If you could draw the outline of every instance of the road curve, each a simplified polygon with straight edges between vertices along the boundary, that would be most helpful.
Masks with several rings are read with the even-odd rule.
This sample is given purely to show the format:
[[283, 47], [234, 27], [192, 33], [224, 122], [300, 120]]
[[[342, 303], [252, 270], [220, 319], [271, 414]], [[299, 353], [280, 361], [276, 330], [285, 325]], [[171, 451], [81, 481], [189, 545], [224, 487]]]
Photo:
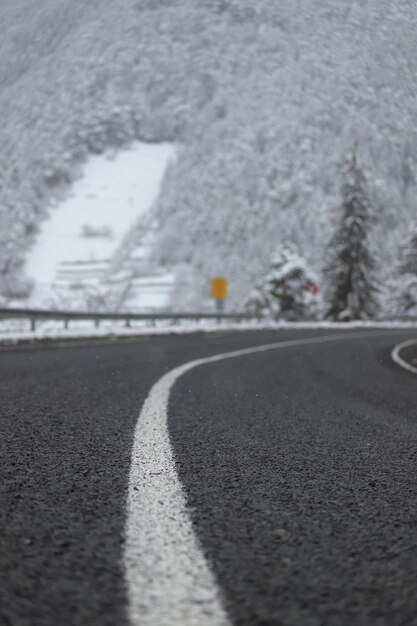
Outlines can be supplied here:
[[194, 527], [224, 596], [231, 623], [238, 625], [373, 625], [417, 625], [417, 484], [416, 480], [417, 428], [416, 418], [417, 386], [415, 379], [392, 364], [389, 355], [392, 337], [356, 337], [341, 342], [300, 346], [223, 362], [190, 372], [179, 381], [173, 392], [170, 409], [170, 432], [176, 455], [178, 472], [187, 494]]
[[[416, 431], [414, 412], [417, 391], [415, 379], [392, 364], [389, 355], [394, 344], [414, 336], [409, 332], [390, 332], [370, 338], [358, 330], [358, 338], [323, 346], [295, 347], [275, 353], [254, 355], [208, 365], [186, 374], [174, 387], [169, 404], [169, 430], [194, 529], [223, 595], [230, 622], [237, 624], [416, 624], [416, 516], [414, 512]], [[1, 408], [1, 462], [0, 623], [12, 626], [129, 624], [123, 553], [131, 447], [138, 413], [152, 385], [167, 371], [186, 361], [255, 345], [296, 338], [317, 336], [319, 332], [305, 330], [164, 337], [99, 345], [0, 352]]]
[[411, 339], [396, 345], [393, 349], [391, 353], [391, 357], [396, 364], [406, 370], [414, 374], [417, 374], [417, 366], [416, 368], [417, 360], [416, 356], [417, 352], [417, 339]]

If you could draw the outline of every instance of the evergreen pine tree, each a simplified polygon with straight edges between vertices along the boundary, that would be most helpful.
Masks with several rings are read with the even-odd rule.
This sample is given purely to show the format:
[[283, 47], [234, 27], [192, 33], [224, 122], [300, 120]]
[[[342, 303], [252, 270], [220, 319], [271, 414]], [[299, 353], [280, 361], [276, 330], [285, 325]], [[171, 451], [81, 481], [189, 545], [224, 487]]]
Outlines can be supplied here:
[[286, 245], [273, 255], [270, 267], [266, 275], [259, 279], [244, 304], [245, 309], [249, 312], [258, 315], [272, 316], [276, 318], [298, 319], [317, 315], [318, 307], [318, 296], [314, 294], [312, 288], [316, 283], [316, 277], [307, 267], [305, 262], [291, 245]]
[[350, 317], [354, 316], [362, 319], [374, 318], [378, 311], [378, 288], [375, 275], [376, 265], [376, 256], [371, 247], [369, 239], [369, 229], [374, 220], [368, 195], [365, 175], [357, 163], [355, 146], [346, 162], [341, 192], [342, 198], [342, 207], [340, 220], [329, 246], [329, 260], [325, 270], [327, 286], [326, 298], [328, 305], [327, 317], [339, 319], [345, 315]]
[[400, 315], [409, 315], [413, 316], [417, 315], [417, 226], [411, 232], [408, 240], [402, 248], [401, 253], [401, 260], [398, 269], [398, 286], [396, 307], [396, 313]]

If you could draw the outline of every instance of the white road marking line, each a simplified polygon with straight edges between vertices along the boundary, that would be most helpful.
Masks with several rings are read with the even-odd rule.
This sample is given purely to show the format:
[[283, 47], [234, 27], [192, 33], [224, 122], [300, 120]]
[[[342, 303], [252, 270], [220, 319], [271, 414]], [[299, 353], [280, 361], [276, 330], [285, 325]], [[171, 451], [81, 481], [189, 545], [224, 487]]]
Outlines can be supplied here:
[[174, 456], [169, 437], [167, 423], [169, 398], [172, 387], [179, 378], [194, 368], [219, 361], [277, 349], [376, 336], [387, 333], [379, 331], [371, 333], [356, 332], [302, 339], [290, 340], [243, 349], [191, 361], [171, 370], [154, 384], [142, 408], [136, 428], [132, 453], [127, 509], [124, 562], [129, 604], [129, 615], [132, 626], [230, 626], [222, 601], [221, 594], [193, 529], [187, 508], [186, 497], [176, 472]]
[[393, 361], [401, 367], [417, 375], [417, 368], [413, 366], [403, 359], [400, 355], [402, 349], [411, 345], [417, 344], [417, 339], [413, 339], [404, 342], [398, 345], [392, 350], [391, 355]]

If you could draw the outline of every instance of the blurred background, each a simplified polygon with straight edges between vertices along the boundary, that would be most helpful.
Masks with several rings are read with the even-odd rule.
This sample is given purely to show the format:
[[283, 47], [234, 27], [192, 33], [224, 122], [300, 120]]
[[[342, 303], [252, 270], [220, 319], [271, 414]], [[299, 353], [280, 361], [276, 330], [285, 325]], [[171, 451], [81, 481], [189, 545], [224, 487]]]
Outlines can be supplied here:
[[228, 309], [278, 317], [344, 319], [413, 316], [417, 313], [417, 237], [412, 231], [417, 218], [417, 57], [415, 53], [417, 4], [406, 0], [279, 0], [198, 0], [3, 0], [0, 16], [0, 301], [2, 307], [144, 312], [213, 310], [209, 283], [213, 276], [227, 276], [229, 287]]

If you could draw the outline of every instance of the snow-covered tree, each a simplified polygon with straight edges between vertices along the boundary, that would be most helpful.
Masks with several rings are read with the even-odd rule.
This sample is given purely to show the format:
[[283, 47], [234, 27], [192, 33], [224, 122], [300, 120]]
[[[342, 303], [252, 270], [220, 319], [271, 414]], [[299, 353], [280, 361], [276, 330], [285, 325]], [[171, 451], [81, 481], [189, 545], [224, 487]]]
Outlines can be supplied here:
[[408, 239], [402, 248], [401, 253], [401, 260], [397, 271], [398, 278], [395, 310], [397, 314], [402, 315], [417, 316], [417, 225], [412, 229]]
[[295, 319], [314, 316], [318, 313], [317, 279], [314, 273], [310, 271], [304, 259], [299, 255], [294, 247], [290, 245], [286, 245], [275, 253], [272, 257], [270, 267], [267, 273], [257, 281], [252, 291], [244, 303], [244, 307], [247, 311], [256, 315], [272, 316], [276, 318]]
[[327, 285], [326, 301], [328, 306], [326, 316], [335, 319], [354, 316], [363, 319], [373, 318], [378, 310], [378, 286], [376, 278], [376, 255], [372, 248], [369, 235], [369, 230], [374, 220], [367, 189], [367, 182], [362, 169], [358, 166], [355, 146], [346, 160], [341, 191], [342, 203], [340, 219], [329, 245], [327, 263], [325, 269], [325, 274]]
[[409, 274], [417, 276], [417, 225], [412, 228], [408, 239], [402, 248], [401, 253], [401, 259], [399, 268], [401, 275]]

